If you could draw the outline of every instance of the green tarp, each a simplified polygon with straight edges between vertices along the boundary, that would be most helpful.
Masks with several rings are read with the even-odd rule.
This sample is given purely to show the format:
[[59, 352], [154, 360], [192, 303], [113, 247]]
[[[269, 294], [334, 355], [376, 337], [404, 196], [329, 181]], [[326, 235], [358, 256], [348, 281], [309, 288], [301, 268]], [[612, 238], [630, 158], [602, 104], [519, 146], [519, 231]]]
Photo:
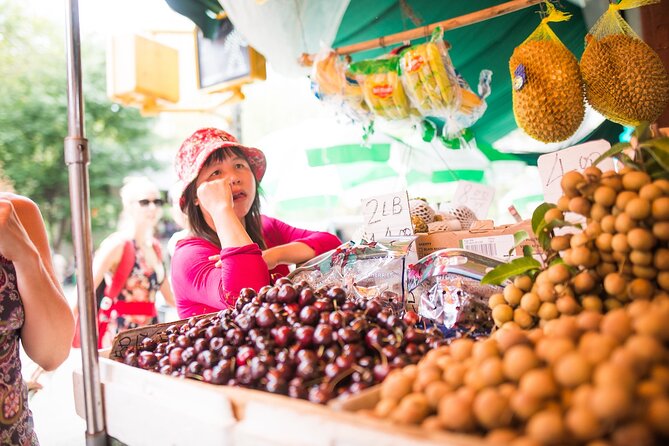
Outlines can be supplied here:
[[[481, 69], [489, 69], [493, 71], [491, 95], [487, 99], [488, 108], [483, 116], [472, 128], [478, 143], [490, 146], [498, 139], [517, 128], [512, 111], [511, 84], [508, 63], [515, 47], [524, 41], [540, 23], [540, 6], [537, 5], [462, 28], [445, 31], [444, 37], [451, 45], [450, 55], [457, 71], [467, 80], [475, 92]], [[408, 18], [397, 0], [352, 0], [344, 16], [334, 43], [335, 48], [392, 34], [417, 27], [414, 23]], [[500, 1], [472, 0], [462, 1], [406, 0], [414, 16], [421, 20], [421, 26], [470, 13], [504, 2]], [[569, 22], [551, 24], [551, 28], [579, 60], [584, 46], [584, 37], [587, 31], [581, 8], [563, 1], [560, 9], [571, 12], [573, 16]], [[389, 48], [352, 54], [353, 60], [375, 57], [391, 49]]]

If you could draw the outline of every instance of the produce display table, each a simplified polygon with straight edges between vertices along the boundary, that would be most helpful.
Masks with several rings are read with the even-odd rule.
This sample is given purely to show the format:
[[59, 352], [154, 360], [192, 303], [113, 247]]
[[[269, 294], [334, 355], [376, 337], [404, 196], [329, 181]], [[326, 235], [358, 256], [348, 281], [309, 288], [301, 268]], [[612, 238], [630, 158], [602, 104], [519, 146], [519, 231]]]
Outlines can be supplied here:
[[[431, 446], [481, 446], [485, 441], [470, 436], [441, 433], [430, 433], [415, 427], [400, 427], [344, 410], [368, 405], [364, 398], [343, 403], [333, 401], [329, 407], [261, 391], [209, 384], [190, 379], [180, 379], [143, 370], [108, 359], [109, 351], [100, 351], [100, 378], [103, 388], [106, 426], [108, 435], [132, 446], [151, 445], [213, 445], [344, 446], [363, 445], [386, 446], [402, 445]], [[83, 383], [81, 369], [73, 373], [76, 412], [79, 416], [84, 417]], [[373, 393], [365, 398], [374, 398]]]

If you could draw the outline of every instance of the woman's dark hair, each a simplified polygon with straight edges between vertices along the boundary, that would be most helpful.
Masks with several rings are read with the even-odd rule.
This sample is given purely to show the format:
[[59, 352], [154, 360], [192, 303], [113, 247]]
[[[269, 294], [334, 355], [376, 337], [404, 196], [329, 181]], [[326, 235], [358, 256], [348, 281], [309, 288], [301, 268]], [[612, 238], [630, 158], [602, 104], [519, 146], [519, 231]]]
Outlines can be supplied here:
[[[191, 231], [196, 236], [204, 239], [219, 247], [221, 246], [217, 233], [213, 229], [209, 227], [199, 206], [195, 204], [197, 197], [196, 179], [189, 184], [185, 190], [185, 212], [187, 215]], [[256, 177], [256, 191], [254, 200], [249, 211], [245, 217], [245, 227], [248, 234], [253, 242], [259, 245], [261, 251], [267, 248], [262, 233], [262, 227], [260, 211], [260, 194], [262, 192]], [[228, 147], [218, 149], [209, 156], [202, 167], [208, 166], [216, 162], [222, 161], [234, 155], [241, 156], [248, 164], [248, 160], [243, 151], [237, 147]]]

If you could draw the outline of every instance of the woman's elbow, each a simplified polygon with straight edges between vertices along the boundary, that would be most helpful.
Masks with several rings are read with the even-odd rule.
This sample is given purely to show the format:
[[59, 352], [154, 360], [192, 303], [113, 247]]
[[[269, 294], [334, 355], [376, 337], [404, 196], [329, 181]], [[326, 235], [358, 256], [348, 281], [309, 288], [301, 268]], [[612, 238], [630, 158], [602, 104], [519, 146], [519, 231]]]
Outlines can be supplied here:
[[54, 354], [49, 357], [39, 362], [36, 361], [39, 366], [47, 372], [56, 370], [64, 361], [68, 358], [70, 350], [68, 345], [68, 348], [63, 350], [57, 354]]

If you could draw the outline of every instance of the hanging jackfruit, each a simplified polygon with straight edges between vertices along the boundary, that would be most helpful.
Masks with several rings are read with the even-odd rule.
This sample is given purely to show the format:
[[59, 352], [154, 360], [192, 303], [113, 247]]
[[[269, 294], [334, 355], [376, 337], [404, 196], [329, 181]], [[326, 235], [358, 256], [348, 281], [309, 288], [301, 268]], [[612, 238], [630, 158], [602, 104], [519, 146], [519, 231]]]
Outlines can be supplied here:
[[659, 56], [644, 42], [640, 39], [618, 13], [618, 9], [627, 9], [657, 2], [653, 0], [623, 0], [619, 4], [611, 3], [609, 8], [593, 27], [587, 37], [587, 43], [581, 59], [580, 66], [584, 82], [586, 99], [591, 106], [610, 120], [623, 125], [636, 126], [643, 121], [653, 122], [663, 113], [669, 102], [669, 76]]
[[512, 94], [514, 115], [517, 123], [529, 136], [543, 142], [559, 142], [567, 139], [576, 132], [583, 120], [585, 110], [581, 75], [577, 60], [558, 38], [548, 26], [549, 22], [569, 20], [570, 15], [556, 10], [550, 3], [546, 3], [549, 12], [535, 31], [519, 46], [515, 49], [509, 63], [513, 89]]

